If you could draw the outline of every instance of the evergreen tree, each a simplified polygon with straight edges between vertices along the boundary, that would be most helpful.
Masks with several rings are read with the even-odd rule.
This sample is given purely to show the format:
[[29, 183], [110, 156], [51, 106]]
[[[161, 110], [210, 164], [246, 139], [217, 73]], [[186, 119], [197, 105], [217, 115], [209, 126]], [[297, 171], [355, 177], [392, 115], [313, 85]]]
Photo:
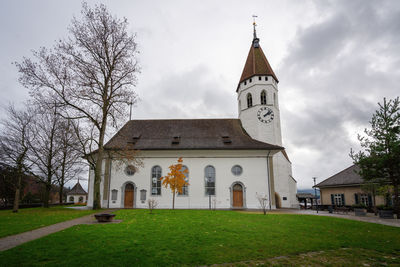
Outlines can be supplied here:
[[359, 174], [367, 182], [374, 182], [381, 185], [392, 185], [394, 198], [393, 202], [395, 211], [400, 219], [400, 198], [399, 194], [400, 176], [400, 105], [399, 96], [393, 100], [387, 101], [385, 97], [382, 104], [378, 102], [379, 108], [373, 116], [370, 122], [372, 128], [364, 130], [365, 136], [358, 135], [362, 150], [355, 154], [352, 150], [350, 154], [355, 164], [360, 168]]

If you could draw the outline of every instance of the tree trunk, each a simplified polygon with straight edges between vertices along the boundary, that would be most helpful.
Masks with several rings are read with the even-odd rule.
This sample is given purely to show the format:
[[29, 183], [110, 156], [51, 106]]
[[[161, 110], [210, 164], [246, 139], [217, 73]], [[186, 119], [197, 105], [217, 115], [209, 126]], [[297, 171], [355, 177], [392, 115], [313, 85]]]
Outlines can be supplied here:
[[60, 184], [59, 195], [59, 203], [62, 204], [63, 202], [63, 188], [64, 184], [62, 184], [64, 183]]
[[49, 208], [50, 193], [51, 191], [51, 183], [45, 183], [45, 191], [44, 200], [43, 207], [48, 208]]
[[17, 185], [16, 187], [14, 203], [13, 207], [13, 211], [14, 213], [18, 212], [19, 205], [20, 193], [21, 183], [22, 177], [20, 176], [23, 176], [19, 174], [18, 177]]
[[14, 201], [13, 210], [14, 213], [18, 212], [19, 207], [20, 195], [21, 186], [23, 173], [22, 172], [21, 155], [18, 159], [17, 166], [17, 172], [18, 178], [16, 188]]
[[174, 210], [175, 198], [175, 190], [173, 193], [173, 208]]

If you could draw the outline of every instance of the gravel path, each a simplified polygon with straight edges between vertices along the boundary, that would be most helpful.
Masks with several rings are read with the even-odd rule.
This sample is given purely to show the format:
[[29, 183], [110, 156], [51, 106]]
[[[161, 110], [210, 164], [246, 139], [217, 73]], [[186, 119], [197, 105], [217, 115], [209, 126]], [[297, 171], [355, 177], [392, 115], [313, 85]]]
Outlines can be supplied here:
[[[7, 250], [22, 244], [48, 235], [53, 233], [58, 232], [73, 226], [80, 224], [88, 224], [97, 223], [94, 217], [94, 213], [93, 214], [62, 222], [44, 227], [29, 231], [14, 235], [5, 237], [0, 239], [0, 251]], [[114, 210], [108, 210], [105, 212], [110, 213], [116, 211]], [[104, 211], [100, 213], [104, 213]]]

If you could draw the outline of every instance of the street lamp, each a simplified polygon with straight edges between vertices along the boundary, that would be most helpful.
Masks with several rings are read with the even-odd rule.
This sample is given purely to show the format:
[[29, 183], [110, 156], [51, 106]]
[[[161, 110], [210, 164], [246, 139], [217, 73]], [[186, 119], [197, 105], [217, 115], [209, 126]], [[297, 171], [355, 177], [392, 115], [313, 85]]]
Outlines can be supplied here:
[[313, 177], [314, 183], [315, 196], [316, 206], [316, 211], [318, 214], [318, 203], [317, 198], [316, 183], [316, 177]]

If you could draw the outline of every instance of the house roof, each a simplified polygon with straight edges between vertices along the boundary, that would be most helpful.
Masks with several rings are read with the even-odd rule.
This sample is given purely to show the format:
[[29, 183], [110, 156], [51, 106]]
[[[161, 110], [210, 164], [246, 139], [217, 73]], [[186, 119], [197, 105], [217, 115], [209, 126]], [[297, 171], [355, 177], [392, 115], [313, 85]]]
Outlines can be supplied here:
[[77, 182], [73, 188], [66, 194], [71, 195], [87, 195], [86, 191], [83, 189], [79, 182]]
[[316, 198], [315, 195], [314, 195], [310, 193], [297, 193], [296, 196], [298, 198], [309, 198], [313, 199]]
[[165, 120], [131, 120], [124, 125], [117, 134], [115, 134], [105, 146], [105, 149], [127, 149], [130, 143], [134, 149], [143, 150], [202, 150], [206, 149], [215, 150], [231, 150], [235, 149], [258, 150], [281, 150], [285, 148], [278, 146], [258, 141], [251, 138], [244, 130], [239, 119], [167, 119]]
[[353, 165], [349, 167], [332, 176], [317, 184], [315, 187], [330, 187], [341, 186], [358, 185], [363, 183], [364, 182], [360, 175], [356, 172], [360, 169], [355, 165]]
[[253, 76], [258, 75], [262, 75], [271, 76], [278, 82], [279, 82], [266, 57], [261, 47], [258, 43], [258, 39], [256, 44], [256, 39], [254, 39], [249, 51], [247, 59], [240, 79], [239, 84], [245, 80]]

